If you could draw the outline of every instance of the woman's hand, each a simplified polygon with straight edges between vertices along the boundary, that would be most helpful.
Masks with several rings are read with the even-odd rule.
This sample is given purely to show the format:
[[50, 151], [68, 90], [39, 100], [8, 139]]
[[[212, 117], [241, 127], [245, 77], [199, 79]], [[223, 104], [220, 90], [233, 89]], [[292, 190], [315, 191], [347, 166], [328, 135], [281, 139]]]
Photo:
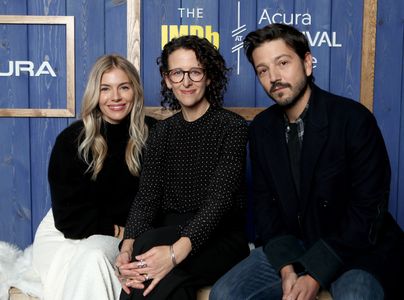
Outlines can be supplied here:
[[130, 290], [126, 284], [128, 280], [129, 280], [140, 274], [136, 271], [136, 267], [130, 262], [132, 254], [134, 239], [128, 239], [123, 241], [120, 253], [118, 255], [115, 262], [115, 268], [116, 272], [115, 273], [119, 280], [124, 291], [128, 294], [130, 293]]
[[161, 280], [175, 267], [174, 263], [179, 263], [187, 257], [192, 248], [189, 238], [183, 237], [172, 245], [172, 252], [168, 245], [154, 247], [142, 254], [135, 257], [137, 261], [131, 264], [137, 264], [137, 271], [139, 275], [134, 277], [126, 283], [129, 286], [135, 288], [144, 288], [144, 285], [139, 283], [149, 280], [152, 280], [150, 284], [144, 292], [144, 296], [148, 295]]
[[132, 279], [127, 282], [127, 285], [134, 288], [144, 288], [144, 285], [138, 283], [150, 280], [152, 280], [150, 284], [143, 294], [145, 296], [151, 292], [154, 287], [158, 284], [160, 280], [166, 276], [173, 268], [174, 266], [171, 260], [169, 246], [156, 246], [144, 253], [135, 257], [137, 261], [136, 263], [138, 275], [133, 277]]

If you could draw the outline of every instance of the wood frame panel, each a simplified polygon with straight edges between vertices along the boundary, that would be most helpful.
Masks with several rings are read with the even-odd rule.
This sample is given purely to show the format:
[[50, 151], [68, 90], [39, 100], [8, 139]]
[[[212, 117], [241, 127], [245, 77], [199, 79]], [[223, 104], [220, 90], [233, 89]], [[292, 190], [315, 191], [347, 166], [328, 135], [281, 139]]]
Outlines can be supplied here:
[[[362, 40], [361, 73], [360, 98], [360, 102], [364, 105], [371, 111], [373, 111], [374, 79], [375, 50], [376, 34], [377, 0], [363, 0], [363, 17]], [[141, 8], [141, 0], [127, 0], [127, 32], [128, 36], [127, 55], [128, 59], [140, 70], [140, 40]], [[236, 112], [242, 116], [247, 120], [251, 120], [261, 111], [266, 108], [252, 107], [225, 107], [228, 109]], [[163, 118], [171, 114], [168, 111], [158, 107], [146, 107], [147, 113], [158, 118]]]
[[0, 24], [25, 24], [50, 25], [54, 24], [66, 26], [66, 108], [62, 109], [45, 109], [15, 108], [11, 109], [7, 108], [0, 108], [0, 117], [75, 117], [75, 59], [74, 52], [75, 54], [74, 41], [74, 16], [40, 16], [8, 15], [0, 15]]
[[361, 73], [360, 102], [364, 105], [371, 111], [373, 111], [374, 91], [374, 71], [375, 59], [376, 37], [377, 8], [377, 0], [363, 0], [364, 2], [363, 20], [362, 35], [362, 50]]

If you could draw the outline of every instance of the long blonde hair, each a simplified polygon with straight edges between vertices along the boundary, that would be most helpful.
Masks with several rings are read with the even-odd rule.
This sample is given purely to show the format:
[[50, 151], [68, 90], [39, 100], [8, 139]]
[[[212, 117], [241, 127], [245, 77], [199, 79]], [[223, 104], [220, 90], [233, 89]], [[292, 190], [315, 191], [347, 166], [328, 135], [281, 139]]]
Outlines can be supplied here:
[[88, 165], [87, 171], [92, 173], [91, 179], [95, 181], [103, 166], [108, 150], [107, 144], [101, 133], [101, 126], [103, 121], [101, 112], [98, 105], [100, 92], [101, 79], [103, 74], [113, 68], [118, 68], [125, 72], [131, 82], [134, 92], [133, 106], [130, 115], [129, 138], [125, 154], [125, 160], [131, 174], [135, 176], [139, 176], [141, 165], [141, 155], [148, 133], [148, 129], [144, 121], [145, 116], [143, 90], [141, 86], [139, 74], [133, 64], [121, 56], [112, 54], [114, 55], [105, 55], [97, 59], [91, 70], [87, 84], [84, 92], [81, 111], [81, 115], [84, 125], [79, 140], [78, 153]]

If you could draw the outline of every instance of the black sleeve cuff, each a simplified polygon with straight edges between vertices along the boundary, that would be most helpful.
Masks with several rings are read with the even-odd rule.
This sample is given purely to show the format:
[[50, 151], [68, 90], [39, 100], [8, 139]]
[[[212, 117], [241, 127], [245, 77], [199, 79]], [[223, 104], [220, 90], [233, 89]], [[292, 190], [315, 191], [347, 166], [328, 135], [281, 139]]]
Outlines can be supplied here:
[[99, 220], [94, 222], [94, 227], [92, 228], [93, 232], [92, 231], [91, 235], [96, 234], [98, 234], [110, 236], [114, 237], [115, 235], [115, 227], [113, 221], [109, 218], [105, 216], [100, 215], [98, 218], [100, 218]]
[[271, 239], [264, 247], [264, 252], [273, 268], [279, 272], [282, 267], [289, 264], [296, 262], [299, 257], [304, 254], [304, 250], [298, 239], [291, 235], [287, 235]]
[[319, 240], [303, 255], [299, 258], [298, 262], [302, 264], [308, 274], [318, 281], [322, 288], [328, 288], [330, 283], [334, 280], [337, 272], [342, 266], [343, 264], [341, 259], [325, 241]]

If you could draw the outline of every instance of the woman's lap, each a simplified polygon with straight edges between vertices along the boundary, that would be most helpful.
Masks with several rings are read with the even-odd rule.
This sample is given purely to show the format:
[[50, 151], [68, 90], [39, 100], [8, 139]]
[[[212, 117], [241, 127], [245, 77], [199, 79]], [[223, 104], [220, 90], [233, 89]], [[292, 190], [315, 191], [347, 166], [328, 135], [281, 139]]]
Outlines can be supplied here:
[[[248, 249], [247, 242], [239, 232], [215, 237], [203, 248], [199, 250], [197, 254], [191, 256], [185, 260], [175, 268], [163, 279], [159, 283], [155, 290], [148, 296], [157, 299], [168, 299], [170, 296], [173, 299], [192, 299], [191, 294], [195, 294], [198, 287], [212, 284], [229, 269], [248, 254]], [[177, 226], [167, 226], [150, 230], [136, 239], [134, 247], [133, 256], [137, 255], [146, 251], [154, 246], [171, 244], [180, 238], [179, 231]], [[131, 299], [142, 299], [141, 292], [135, 292]], [[239, 244], [244, 242], [245, 246], [243, 251]], [[127, 299], [126, 295], [122, 295], [120, 299]], [[235, 251], [238, 247], [241, 251]], [[176, 293], [174, 298], [172, 292]]]
[[[41, 278], [44, 288], [44, 294], [46, 299], [66, 299], [66, 293], [73, 292], [69, 286], [69, 281], [78, 280], [78, 284], [82, 284], [81, 277], [88, 277], [93, 283], [88, 288], [84, 287], [83, 290], [90, 290], [97, 288], [96, 294], [104, 298], [104, 294], [99, 294], [98, 290], [105, 290], [109, 296], [120, 292], [120, 284], [113, 271], [113, 264], [118, 253], [118, 248], [119, 240], [111, 236], [97, 235], [90, 236], [89, 238], [78, 240], [66, 239], [63, 234], [55, 228], [51, 209], [40, 224], [36, 233], [33, 245], [33, 265], [39, 274]], [[102, 277], [109, 277], [108, 282], [104, 281]], [[74, 298], [81, 299], [78, 295], [74, 294]], [[65, 288], [69, 288], [68, 292]]]
[[120, 241], [115, 237], [102, 235], [94, 235], [85, 239], [75, 240], [65, 238], [62, 232], [61, 232], [55, 228], [52, 210], [50, 210], [40, 224], [37, 230], [33, 244], [33, 265], [43, 279], [45, 278], [52, 262], [55, 257], [61, 257], [57, 254], [60, 251], [71, 254], [66, 259], [66, 260], [74, 255], [103, 255], [112, 263], [114, 262], [116, 257], [119, 252], [118, 246]]

